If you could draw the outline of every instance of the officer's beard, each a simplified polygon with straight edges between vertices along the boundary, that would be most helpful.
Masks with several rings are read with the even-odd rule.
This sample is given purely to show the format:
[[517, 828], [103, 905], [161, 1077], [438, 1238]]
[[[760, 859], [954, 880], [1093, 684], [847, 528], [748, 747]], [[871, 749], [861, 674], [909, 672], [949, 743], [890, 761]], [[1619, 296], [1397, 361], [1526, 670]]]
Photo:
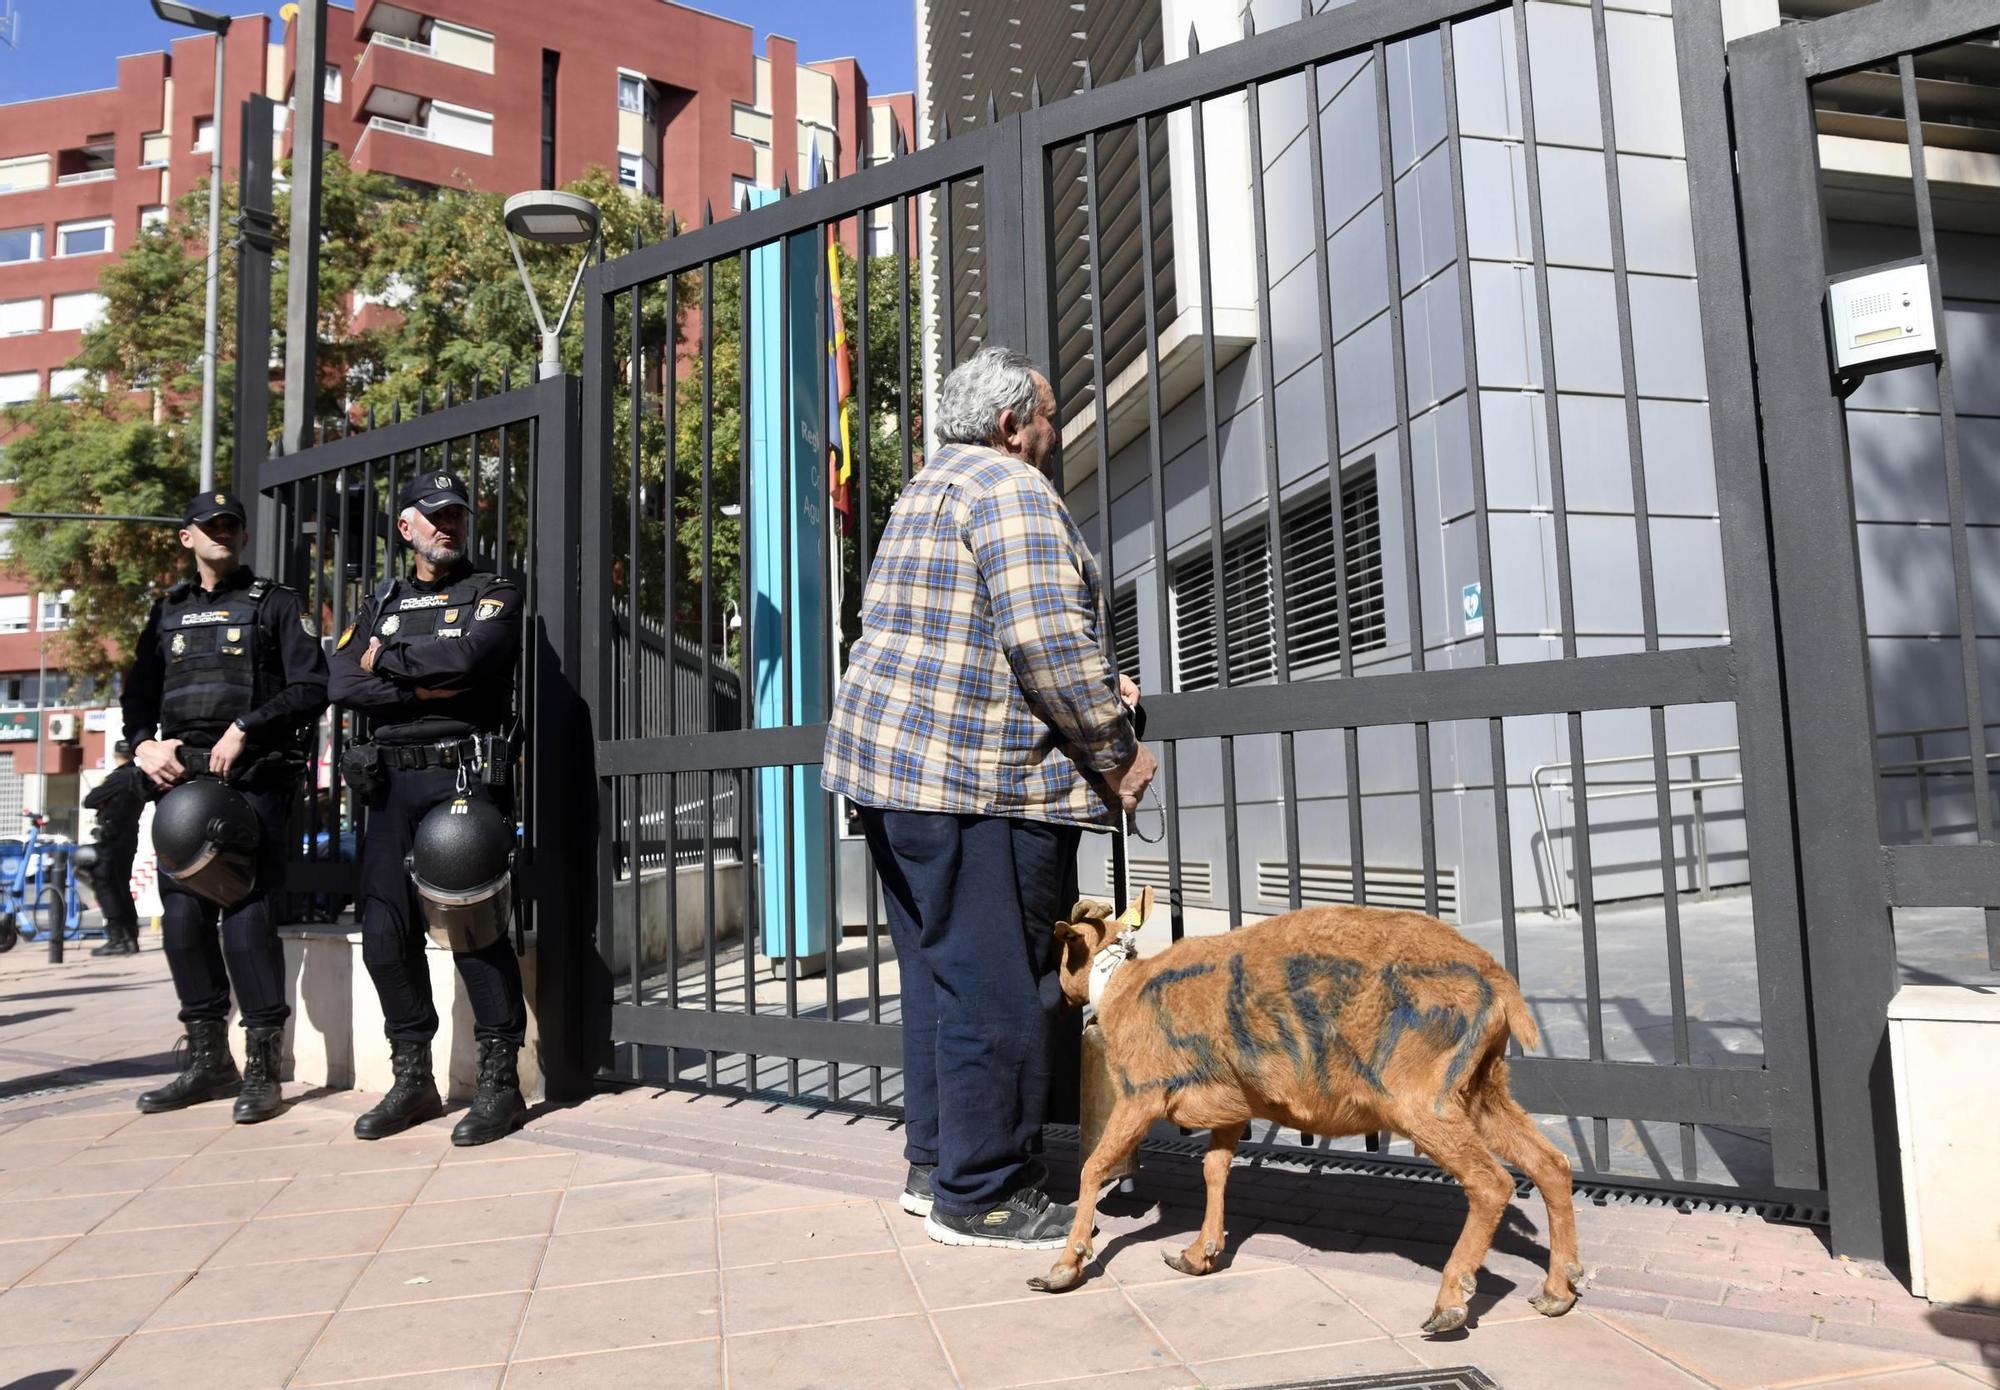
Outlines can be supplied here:
[[433, 568], [444, 569], [456, 564], [464, 557], [465, 549], [463, 545], [440, 533], [425, 541], [415, 542], [415, 548], [424, 560]]

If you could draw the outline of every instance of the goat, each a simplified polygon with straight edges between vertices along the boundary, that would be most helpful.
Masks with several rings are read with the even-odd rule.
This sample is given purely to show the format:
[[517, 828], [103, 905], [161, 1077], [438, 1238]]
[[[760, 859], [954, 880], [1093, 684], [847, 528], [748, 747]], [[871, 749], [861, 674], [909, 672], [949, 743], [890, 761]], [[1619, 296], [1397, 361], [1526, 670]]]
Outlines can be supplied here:
[[1166, 1263], [1185, 1274], [1209, 1273], [1224, 1248], [1223, 1195], [1232, 1158], [1251, 1118], [1268, 1119], [1314, 1135], [1343, 1136], [1389, 1129], [1404, 1135], [1460, 1182], [1470, 1203], [1467, 1221], [1445, 1265], [1439, 1295], [1423, 1331], [1442, 1334], [1464, 1325], [1467, 1297], [1515, 1185], [1494, 1154], [1519, 1166], [1540, 1190], [1547, 1208], [1550, 1255], [1546, 1282], [1532, 1303], [1545, 1316], [1558, 1317], [1572, 1308], [1581, 1276], [1569, 1163], [1509, 1094], [1505, 1049], [1510, 1037], [1534, 1048], [1539, 1032], [1512, 977], [1487, 953], [1444, 923], [1421, 913], [1362, 907], [1318, 907], [1286, 914], [1224, 935], [1187, 938], [1145, 961], [1136, 958], [1131, 939], [1151, 911], [1151, 889], [1117, 922], [1108, 906], [1084, 899], [1057, 928], [1061, 986], [1071, 1004], [1096, 1006], [1116, 1101], [1082, 1170], [1077, 1216], [1065, 1248], [1048, 1275], [1029, 1284], [1050, 1293], [1077, 1285], [1089, 1260], [1096, 1202], [1106, 1177], [1131, 1154], [1156, 1118], [1207, 1131], [1205, 1216], [1198, 1237]]

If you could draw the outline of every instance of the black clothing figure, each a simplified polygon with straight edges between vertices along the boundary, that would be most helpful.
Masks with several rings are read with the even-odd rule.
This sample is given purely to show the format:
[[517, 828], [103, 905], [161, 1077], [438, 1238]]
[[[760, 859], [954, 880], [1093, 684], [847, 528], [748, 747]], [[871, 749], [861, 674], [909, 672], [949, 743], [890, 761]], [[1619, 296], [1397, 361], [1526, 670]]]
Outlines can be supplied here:
[[92, 955], [134, 954], [139, 950], [136, 906], [130, 890], [131, 872], [137, 849], [139, 824], [148, 798], [145, 778], [131, 762], [125, 744], [119, 744], [120, 763], [84, 798], [84, 807], [96, 813], [96, 862], [90, 873], [94, 893], [105, 919], [106, 941]]

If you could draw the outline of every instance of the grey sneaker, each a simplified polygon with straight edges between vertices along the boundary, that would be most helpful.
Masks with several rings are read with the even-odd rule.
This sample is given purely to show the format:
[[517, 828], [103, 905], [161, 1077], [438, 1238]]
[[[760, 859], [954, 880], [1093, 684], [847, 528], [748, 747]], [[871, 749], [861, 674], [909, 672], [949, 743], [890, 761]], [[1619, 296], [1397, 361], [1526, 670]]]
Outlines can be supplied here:
[[928, 1216], [932, 1209], [934, 1197], [931, 1180], [937, 1165], [911, 1163], [900, 1199], [901, 1209], [911, 1215]]
[[980, 1246], [1022, 1249], [1055, 1249], [1063, 1246], [1077, 1212], [1074, 1204], [1058, 1203], [1039, 1187], [1023, 1188], [989, 1210], [960, 1216], [933, 1209], [926, 1219], [926, 1234], [934, 1241], [953, 1246]]

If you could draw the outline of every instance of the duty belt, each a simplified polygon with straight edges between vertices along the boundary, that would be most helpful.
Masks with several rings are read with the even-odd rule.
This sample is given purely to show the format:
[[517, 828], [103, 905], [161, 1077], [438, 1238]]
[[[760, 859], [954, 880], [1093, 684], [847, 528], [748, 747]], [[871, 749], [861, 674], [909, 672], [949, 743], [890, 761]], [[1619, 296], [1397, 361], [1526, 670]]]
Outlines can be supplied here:
[[478, 769], [482, 760], [479, 739], [470, 737], [433, 743], [407, 745], [377, 744], [382, 764], [397, 770], [412, 771], [435, 767], [450, 768], [464, 767]]

